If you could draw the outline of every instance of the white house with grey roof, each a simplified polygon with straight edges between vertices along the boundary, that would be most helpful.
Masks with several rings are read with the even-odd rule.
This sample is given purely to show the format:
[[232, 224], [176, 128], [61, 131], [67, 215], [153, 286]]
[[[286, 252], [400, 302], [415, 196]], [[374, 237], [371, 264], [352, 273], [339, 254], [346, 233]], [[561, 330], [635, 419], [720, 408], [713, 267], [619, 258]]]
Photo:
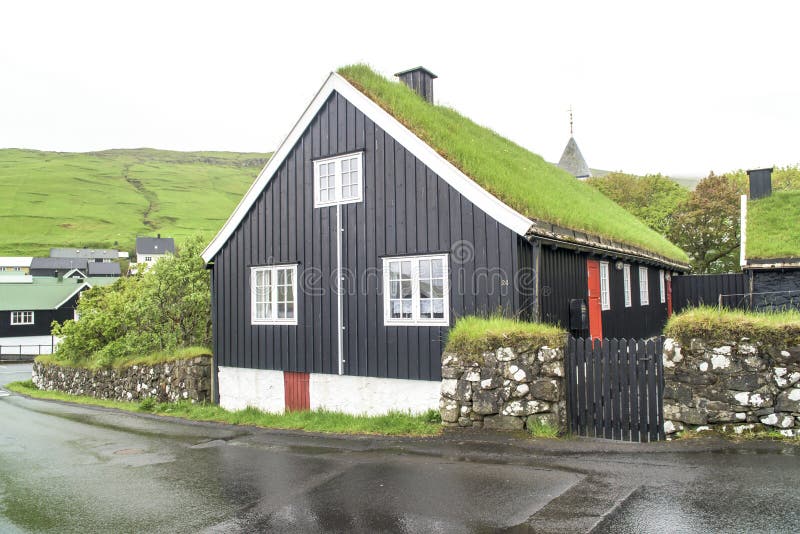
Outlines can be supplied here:
[[162, 238], [159, 233], [156, 237], [136, 237], [136, 254], [135, 263], [141, 266], [149, 267], [161, 258], [168, 254], [174, 254], [175, 250], [174, 242], [173, 238]]

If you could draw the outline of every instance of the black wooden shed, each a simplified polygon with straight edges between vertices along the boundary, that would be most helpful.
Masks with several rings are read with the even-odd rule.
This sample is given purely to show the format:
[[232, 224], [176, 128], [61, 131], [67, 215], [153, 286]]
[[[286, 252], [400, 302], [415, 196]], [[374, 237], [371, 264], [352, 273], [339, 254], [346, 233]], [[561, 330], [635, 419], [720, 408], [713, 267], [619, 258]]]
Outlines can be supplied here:
[[[446, 108], [433, 105], [433, 74], [422, 68], [400, 73], [401, 79], [419, 92], [421, 99], [400, 83], [389, 81], [362, 65], [331, 74], [203, 255], [211, 270], [214, 347], [220, 403], [232, 409], [251, 405], [274, 411], [301, 408], [325, 408], [357, 413], [381, 413], [393, 408], [420, 411], [438, 406], [441, 355], [449, 327], [462, 315], [499, 313], [524, 319], [554, 322], [586, 335], [640, 337], [658, 334], [668, 314], [670, 273], [687, 270], [685, 255], [629, 213], [554, 165]], [[459, 156], [458, 144], [474, 134], [482, 145], [477, 157], [506, 173], [521, 164], [513, 176], [527, 196], [514, 198], [515, 185], [505, 186]], [[595, 205], [614, 215], [607, 235], [595, 234], [581, 223], [580, 207]], [[567, 222], [536, 212], [537, 188], [565, 191], [551, 211], [568, 214]], [[579, 324], [581, 303], [588, 312], [588, 324]], [[626, 238], [645, 234], [645, 245]], [[406, 108], [395, 107], [393, 98], [402, 98]]]

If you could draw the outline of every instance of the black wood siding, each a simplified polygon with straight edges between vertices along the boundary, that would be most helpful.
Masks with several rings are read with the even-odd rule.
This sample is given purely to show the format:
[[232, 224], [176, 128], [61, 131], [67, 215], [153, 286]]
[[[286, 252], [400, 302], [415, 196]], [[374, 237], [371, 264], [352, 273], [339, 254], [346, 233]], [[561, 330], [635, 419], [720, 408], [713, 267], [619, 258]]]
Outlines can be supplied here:
[[615, 269], [615, 260], [609, 260], [610, 288], [610, 299], [611, 309], [602, 312], [603, 337], [610, 337], [624, 338], [645, 338], [660, 335], [667, 320], [667, 304], [660, 301], [659, 275], [659, 268], [647, 267], [648, 279], [649, 305], [641, 306], [640, 291], [639, 264], [629, 262], [631, 274], [631, 306], [626, 308], [624, 304], [624, 271]]
[[747, 308], [749, 304], [749, 298], [743, 294], [749, 293], [749, 281], [747, 275], [740, 273], [732, 273], [730, 274], [688, 275], [674, 276], [672, 280], [673, 300], [673, 311], [677, 313], [688, 307], [694, 307], [703, 305], [718, 306], [720, 294], [723, 296], [723, 305], [732, 308]]
[[[792, 309], [800, 309], [800, 270], [752, 270], [753, 289], [752, 304], [754, 309], [762, 311], [782, 311]], [[747, 299], [740, 297], [731, 297], [732, 304], [743, 301], [747, 304]]]
[[0, 338], [7, 337], [39, 336], [50, 335], [51, 331], [51, 325], [53, 321], [63, 322], [74, 317], [74, 310], [77, 305], [78, 295], [76, 295], [56, 310], [32, 310], [28, 309], [19, 311], [34, 311], [34, 324], [30, 325], [11, 325], [11, 311], [0, 311]]
[[602, 311], [602, 325], [604, 337], [632, 338], [650, 337], [660, 334], [667, 319], [667, 310], [666, 303], [660, 303], [659, 268], [648, 267], [650, 305], [641, 306], [639, 295], [639, 264], [629, 263], [631, 270], [631, 284], [632, 306], [627, 309], [624, 305], [623, 271], [615, 269], [615, 259], [601, 258], [584, 253], [543, 244], [541, 248], [540, 263], [540, 301], [542, 321], [569, 327], [569, 300], [574, 299], [582, 299], [588, 302], [587, 260], [608, 261], [609, 269], [610, 310]]
[[[517, 313], [522, 302], [512, 283], [519, 261], [517, 235], [474, 206], [342, 97], [334, 93], [309, 126], [235, 232], [214, 259], [212, 278], [215, 351], [218, 365], [322, 373], [337, 373], [337, 298], [334, 292], [336, 260], [336, 207], [313, 208], [313, 160], [354, 151], [364, 151], [364, 201], [342, 206], [342, 251], [345, 274], [344, 325], [345, 375], [440, 380], [440, 358], [448, 327], [383, 326], [381, 257], [456, 251], [450, 254], [450, 323], [463, 314]], [[297, 262], [300, 282], [298, 326], [250, 325], [249, 266]]]
[[551, 245], [541, 245], [540, 266], [540, 291], [541, 313], [542, 321], [559, 325], [565, 328], [569, 328], [569, 300], [574, 299], [582, 299], [588, 302], [587, 257], [585, 253], [577, 253], [571, 250], [560, 248], [554, 249]]

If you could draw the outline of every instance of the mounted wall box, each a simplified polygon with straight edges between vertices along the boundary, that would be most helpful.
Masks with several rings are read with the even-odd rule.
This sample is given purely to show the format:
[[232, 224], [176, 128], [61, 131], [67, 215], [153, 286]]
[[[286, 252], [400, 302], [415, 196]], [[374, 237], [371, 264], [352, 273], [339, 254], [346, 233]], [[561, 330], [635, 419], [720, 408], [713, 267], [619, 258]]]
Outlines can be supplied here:
[[570, 331], [583, 330], [587, 330], [589, 327], [589, 323], [588, 308], [585, 299], [571, 299], [569, 307], [570, 313], [570, 322], [569, 327]]

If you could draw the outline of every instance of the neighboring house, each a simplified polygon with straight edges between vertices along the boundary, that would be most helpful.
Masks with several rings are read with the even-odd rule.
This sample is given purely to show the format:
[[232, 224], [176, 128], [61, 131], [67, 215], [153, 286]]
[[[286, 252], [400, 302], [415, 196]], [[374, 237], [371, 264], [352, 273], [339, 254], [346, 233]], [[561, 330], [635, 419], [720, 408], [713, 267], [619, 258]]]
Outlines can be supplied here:
[[85, 274], [88, 269], [88, 260], [85, 258], [69, 258], [33, 257], [31, 263], [30, 270], [30, 274], [34, 276], [45, 276], [49, 277], [58, 276], [63, 276], [68, 272], [77, 269]]
[[88, 277], [121, 277], [121, 269], [120, 264], [115, 262], [111, 263], [104, 263], [90, 262], [88, 265]]
[[358, 413], [380, 413], [393, 409], [419, 411], [438, 407], [442, 351], [449, 328], [460, 315], [500, 313], [525, 319], [555, 322], [582, 335], [639, 337], [659, 334], [669, 311], [670, 273], [689, 269], [685, 254], [612, 201], [536, 155], [452, 111], [432, 104], [433, 75], [423, 67], [398, 74], [401, 80], [420, 96], [360, 65], [332, 73], [202, 256], [211, 270], [215, 365], [220, 404], [233, 409], [251, 405], [273, 411], [311, 407]]
[[800, 191], [772, 191], [772, 168], [748, 170], [750, 197], [743, 195], [741, 199], [741, 268], [749, 278], [749, 303], [753, 308], [764, 310], [800, 309]]
[[25, 274], [29, 274], [32, 257], [0, 257], [0, 272], [12, 272]]
[[136, 264], [149, 267], [161, 258], [168, 254], [174, 254], [175, 250], [174, 242], [173, 238], [162, 238], [159, 233], [157, 237], [136, 237]]
[[50, 258], [60, 258], [85, 259], [91, 262], [111, 262], [120, 258], [119, 251], [114, 249], [59, 248], [50, 248]]

